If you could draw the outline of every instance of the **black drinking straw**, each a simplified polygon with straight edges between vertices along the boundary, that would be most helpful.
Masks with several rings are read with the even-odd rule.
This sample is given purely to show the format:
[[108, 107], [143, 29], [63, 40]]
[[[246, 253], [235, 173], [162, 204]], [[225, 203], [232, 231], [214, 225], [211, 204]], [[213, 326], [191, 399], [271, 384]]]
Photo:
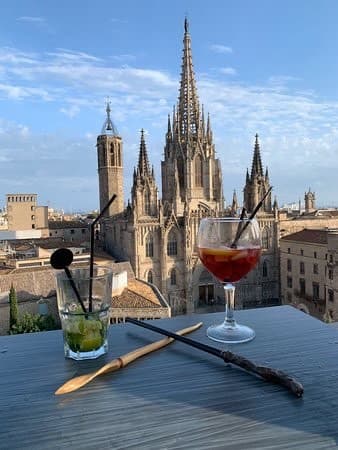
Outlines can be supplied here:
[[107, 210], [116, 197], [116, 194], [113, 194], [113, 195], [108, 202], [101, 211], [100, 213], [90, 226], [90, 263], [89, 284], [89, 312], [92, 312], [92, 292], [93, 286], [92, 282], [93, 274], [94, 252], [94, 241], [95, 237], [94, 235], [95, 229], [95, 225]]
[[79, 302], [84, 313], [87, 313], [86, 309], [77, 288], [73, 279], [70, 271], [68, 267], [73, 261], [73, 255], [72, 251], [66, 248], [60, 248], [51, 254], [50, 262], [53, 268], [59, 270], [64, 269], [65, 272], [73, 290]]
[[[231, 243], [231, 248], [235, 248], [240, 237], [249, 224], [250, 222], [255, 216], [258, 211], [262, 206], [269, 193], [270, 193], [273, 187], [271, 186], [256, 206], [242, 228], [237, 230], [236, 236], [232, 244]], [[244, 208], [243, 208], [241, 216], [241, 221], [245, 217], [242, 217]], [[240, 225], [243, 222], [240, 222], [239, 227]]]

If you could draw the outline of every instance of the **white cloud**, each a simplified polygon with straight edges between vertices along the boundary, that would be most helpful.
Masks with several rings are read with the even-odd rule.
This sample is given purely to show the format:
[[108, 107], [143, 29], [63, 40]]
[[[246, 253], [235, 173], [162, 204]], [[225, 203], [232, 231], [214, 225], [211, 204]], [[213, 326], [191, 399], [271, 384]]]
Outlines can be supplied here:
[[67, 108], [60, 108], [60, 112], [61, 112], [70, 118], [74, 118], [80, 112], [80, 108], [76, 105], [72, 105]]
[[216, 53], [225, 54], [233, 53], [233, 49], [231, 47], [218, 44], [213, 44], [211, 45], [210, 46], [210, 50]]
[[15, 20], [22, 22], [35, 23], [40, 23], [38, 24], [45, 23], [45, 19], [43, 17], [33, 16], [23, 16], [19, 17]]
[[[37, 160], [45, 174], [40, 176], [58, 177], [58, 188], [55, 196], [67, 198], [67, 190], [61, 183], [63, 175], [67, 178], [70, 174], [62, 174], [62, 170], [75, 164], [80, 158], [82, 165], [83, 179], [96, 173], [95, 142], [102, 123], [93, 124], [93, 114], [101, 114], [94, 117], [94, 121], [104, 120], [104, 99], [109, 95], [112, 107], [112, 117], [124, 139], [126, 180], [130, 180], [137, 156], [139, 145], [139, 130], [142, 126], [150, 131], [151, 141], [147, 146], [151, 164], [155, 165], [157, 182], [160, 183], [160, 163], [168, 115], [176, 103], [179, 84], [178, 78], [162, 70], [141, 67], [119, 66], [117, 62], [110, 59], [105, 61], [95, 55], [66, 49], [61, 49], [43, 54], [26, 53], [15, 49], [3, 48], [0, 52], [0, 99], [9, 101], [30, 100], [40, 105], [48, 100], [50, 108], [73, 119], [72, 125], [83, 119], [83, 115], [90, 116], [84, 130], [79, 128], [82, 137], [68, 140], [49, 134], [43, 137], [35, 134], [24, 125], [5, 125], [0, 119], [0, 158], [4, 163], [0, 165], [0, 179], [6, 178], [6, 173], [20, 171], [19, 176], [27, 178], [28, 186], [36, 187], [39, 181], [34, 168]], [[231, 192], [234, 187], [241, 193], [245, 179], [245, 169], [251, 165], [254, 135], [258, 131], [262, 145], [263, 164], [269, 166], [271, 181], [279, 198], [282, 191], [281, 201], [293, 200], [292, 192], [300, 191], [301, 196], [305, 186], [318, 184], [318, 197], [324, 197], [329, 201], [336, 193], [333, 171], [338, 169], [338, 102], [322, 100], [314, 92], [300, 90], [298, 80], [288, 75], [270, 77], [265, 83], [251, 85], [219, 76], [221, 71], [227, 75], [235, 75], [230, 67], [213, 70], [211, 75], [197, 73], [197, 86], [200, 100], [210, 114], [217, 152], [221, 160], [225, 179], [225, 191]], [[33, 174], [24, 174], [30, 166]], [[126, 193], [131, 190], [126, 181]], [[20, 161], [19, 168], [12, 161]], [[325, 186], [320, 183], [321, 176]], [[332, 172], [332, 178], [326, 174]]]
[[227, 75], [236, 75], [237, 73], [236, 69], [235, 69], [231, 67], [224, 67], [219, 69], [220, 73]]

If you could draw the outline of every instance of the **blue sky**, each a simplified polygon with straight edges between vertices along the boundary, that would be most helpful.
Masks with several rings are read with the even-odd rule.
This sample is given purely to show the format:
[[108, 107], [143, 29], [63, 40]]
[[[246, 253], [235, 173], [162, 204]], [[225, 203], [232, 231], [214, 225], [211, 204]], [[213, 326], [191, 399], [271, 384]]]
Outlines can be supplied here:
[[98, 205], [98, 190], [96, 140], [105, 118], [105, 98], [110, 97], [113, 120], [124, 140], [125, 200], [130, 197], [132, 171], [137, 161], [140, 129], [145, 128], [148, 153], [160, 188], [160, 168], [168, 115], [177, 101], [180, 76], [184, 17], [188, 16], [192, 41], [193, 59], [200, 101], [210, 114], [217, 154], [222, 163], [225, 197], [229, 203], [235, 188], [241, 201], [247, 166], [251, 166], [255, 133], [259, 133], [264, 166], [269, 168], [270, 180], [279, 203], [298, 201], [310, 187], [316, 192], [317, 205], [338, 205], [338, 27], [338, 3], [334, 0], [263, 1], [237, 0], [174, 0], [170, 2], [152, 1], [64, 1], [4, 0], [1, 5], [0, 36], [0, 207], [4, 205], [6, 192], [38, 193], [39, 204], [72, 211], [97, 209]]

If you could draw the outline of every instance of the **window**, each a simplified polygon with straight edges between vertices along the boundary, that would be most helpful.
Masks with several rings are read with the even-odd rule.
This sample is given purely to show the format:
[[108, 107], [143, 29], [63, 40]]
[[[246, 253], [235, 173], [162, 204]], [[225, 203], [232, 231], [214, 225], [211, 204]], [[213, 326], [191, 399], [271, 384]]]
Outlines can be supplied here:
[[34, 211], [35, 207], [33, 206], [31, 206], [31, 211]]
[[328, 278], [331, 280], [333, 280], [333, 270], [331, 269], [329, 269], [328, 274]]
[[291, 272], [292, 270], [292, 261], [291, 259], [287, 259], [287, 271]]
[[314, 264], [313, 267], [313, 272], [314, 274], [318, 274], [318, 264]]
[[176, 283], [176, 270], [174, 269], [172, 269], [170, 273], [170, 281], [171, 285], [176, 285], [177, 281]]
[[319, 284], [315, 282], [313, 284], [312, 282], [313, 292], [313, 300], [315, 301], [319, 299]]
[[87, 229], [83, 229], [81, 230], [82, 234], [85, 234], [86, 230]]
[[153, 274], [151, 270], [150, 269], [147, 275], [147, 279], [148, 283], [154, 284], [153, 283]]
[[195, 159], [195, 186], [198, 187], [202, 187], [203, 185], [203, 166], [202, 159], [200, 155], [197, 155]]
[[75, 232], [74, 228], [73, 230], [72, 228], [70, 231], [70, 234], [74, 234]]
[[292, 301], [292, 294], [289, 292], [287, 292], [287, 300], [290, 304]]
[[300, 251], [301, 256], [305, 255], [304, 254], [304, 252], [302, 248]]
[[269, 248], [269, 233], [268, 229], [265, 228], [262, 232], [262, 248], [266, 249]]
[[332, 263], [333, 263], [333, 256], [331, 253], [329, 256], [329, 262]]
[[148, 189], [147, 189], [145, 193], [144, 204], [144, 211], [146, 215], [151, 215], [151, 206], [150, 193]]
[[290, 254], [291, 250], [292, 249], [288, 248], [288, 254]]
[[328, 292], [328, 300], [331, 302], [335, 301], [334, 300], [334, 291], [331, 289], [329, 289]]
[[268, 269], [266, 261], [264, 261], [262, 267], [262, 275], [263, 277], [267, 277], [268, 275]]
[[316, 260], [317, 256], [317, 252], [314, 252], [314, 257]]
[[31, 220], [35, 220], [35, 216], [33, 214], [31, 217]]
[[168, 256], [172, 256], [177, 255], [177, 243], [176, 236], [173, 230], [169, 234], [168, 238], [167, 249], [167, 254]]
[[146, 256], [149, 257], [153, 257], [154, 249], [153, 242], [153, 238], [151, 234], [149, 233], [146, 238]]
[[291, 279], [293, 278], [288, 276], [287, 279], [287, 286], [288, 288], [292, 288], [292, 282], [293, 280]]
[[32, 229], [35, 229], [35, 224], [32, 224]]
[[301, 278], [299, 280], [300, 291], [300, 295], [303, 296], [305, 295], [306, 289], [305, 279]]
[[303, 261], [301, 261], [300, 264], [300, 274], [305, 274], [305, 266]]

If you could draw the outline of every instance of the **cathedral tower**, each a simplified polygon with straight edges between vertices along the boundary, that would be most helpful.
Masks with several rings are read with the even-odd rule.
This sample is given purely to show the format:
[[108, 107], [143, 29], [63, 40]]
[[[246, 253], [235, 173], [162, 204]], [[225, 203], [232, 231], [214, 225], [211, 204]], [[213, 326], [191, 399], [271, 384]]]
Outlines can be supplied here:
[[[264, 175], [263, 171], [263, 167], [261, 159], [260, 148], [258, 137], [257, 133], [255, 137], [255, 142], [253, 159], [252, 164], [251, 173], [249, 176], [249, 172], [247, 169], [246, 182], [244, 189], [244, 206], [248, 212], [252, 212], [253, 210], [260, 200], [270, 188], [270, 185], [268, 171], [267, 167]], [[264, 202], [263, 207], [259, 210], [261, 212], [272, 213], [271, 195], [271, 191]]]
[[316, 210], [315, 201], [315, 192], [311, 191], [311, 188], [309, 188], [308, 192], [305, 192], [304, 201], [305, 199], [305, 212], [307, 213], [312, 212]]
[[131, 191], [132, 199], [132, 206], [137, 217], [146, 216], [153, 216], [157, 217], [158, 209], [158, 190], [156, 185], [153, 166], [150, 170], [150, 167], [144, 136], [144, 131], [142, 128], [141, 135], [138, 165], [134, 170], [132, 192]]
[[110, 117], [110, 103], [107, 102], [106, 112], [107, 116], [103, 126], [101, 134], [97, 138], [98, 169], [99, 181], [100, 211], [106, 205], [113, 194], [118, 195], [116, 199], [110, 206], [105, 215], [108, 217], [123, 211], [124, 207], [123, 178], [122, 140]]
[[173, 109], [172, 124], [169, 116], [164, 153], [164, 161], [162, 161], [162, 202], [175, 205], [175, 213], [179, 215], [184, 214], [185, 204], [194, 210], [202, 202], [218, 212], [223, 210], [223, 194], [221, 169], [219, 160], [215, 158], [215, 153], [209, 115], [206, 124], [203, 108], [200, 108], [196, 85], [192, 59], [191, 41], [187, 19], [185, 19], [184, 27], [183, 50], [179, 96], [177, 107]]

